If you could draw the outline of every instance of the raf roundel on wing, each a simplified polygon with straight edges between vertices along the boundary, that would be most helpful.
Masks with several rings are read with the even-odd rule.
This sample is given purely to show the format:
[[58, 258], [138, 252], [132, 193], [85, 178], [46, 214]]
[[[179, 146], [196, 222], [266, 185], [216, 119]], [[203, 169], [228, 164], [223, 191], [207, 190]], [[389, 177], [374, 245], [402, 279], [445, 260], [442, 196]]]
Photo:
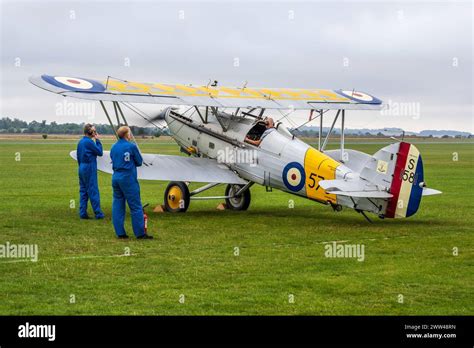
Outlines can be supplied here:
[[366, 93], [358, 91], [352, 90], [338, 90], [337, 93], [358, 103], [377, 104], [382, 104], [381, 100]]
[[61, 76], [42, 75], [42, 79], [47, 82], [57, 87], [72, 91], [91, 92], [102, 92], [106, 90], [102, 83], [94, 80], [82, 78]]

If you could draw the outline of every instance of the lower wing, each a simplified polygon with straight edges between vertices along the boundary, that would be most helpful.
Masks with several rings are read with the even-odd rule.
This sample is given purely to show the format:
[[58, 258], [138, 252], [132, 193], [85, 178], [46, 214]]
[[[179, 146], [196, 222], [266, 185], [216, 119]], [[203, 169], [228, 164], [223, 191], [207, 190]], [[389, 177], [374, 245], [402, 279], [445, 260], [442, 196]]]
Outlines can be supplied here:
[[[240, 184], [246, 184], [246, 181], [241, 178], [224, 164], [219, 164], [216, 160], [201, 158], [166, 155], [146, 154], [142, 154], [144, 165], [137, 168], [138, 179], [148, 180], [175, 181], [215, 183]], [[113, 173], [112, 164], [109, 151], [104, 151], [103, 156], [97, 158], [97, 167], [100, 171], [111, 174]], [[71, 151], [70, 156], [77, 161], [76, 151]]]

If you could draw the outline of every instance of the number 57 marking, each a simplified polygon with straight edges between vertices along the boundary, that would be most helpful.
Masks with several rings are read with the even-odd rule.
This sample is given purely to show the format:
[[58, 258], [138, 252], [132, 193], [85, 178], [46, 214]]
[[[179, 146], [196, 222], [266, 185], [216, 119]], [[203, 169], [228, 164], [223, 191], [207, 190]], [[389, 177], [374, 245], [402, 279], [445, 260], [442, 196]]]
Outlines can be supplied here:
[[309, 177], [309, 180], [313, 182], [312, 183], [308, 184], [309, 188], [314, 188], [316, 184], [316, 180], [315, 177], [319, 178], [321, 179], [318, 181], [318, 185], [315, 190], [318, 190], [320, 188], [319, 181], [322, 180], [326, 179], [325, 178], [321, 176], [314, 173], [311, 173]]

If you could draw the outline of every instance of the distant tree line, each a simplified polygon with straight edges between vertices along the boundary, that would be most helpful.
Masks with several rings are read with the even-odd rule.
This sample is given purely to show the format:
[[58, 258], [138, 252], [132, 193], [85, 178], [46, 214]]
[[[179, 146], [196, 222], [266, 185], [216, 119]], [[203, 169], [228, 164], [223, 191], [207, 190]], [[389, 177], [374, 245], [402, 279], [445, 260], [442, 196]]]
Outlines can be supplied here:
[[[4, 117], [0, 119], [0, 133], [12, 133], [16, 134], [20, 133], [31, 134], [78, 134], [83, 134], [83, 128], [85, 123], [78, 124], [74, 123], [65, 123], [59, 124], [55, 122], [47, 123], [45, 119], [41, 122], [34, 121], [28, 122], [16, 118], [12, 119], [8, 117]], [[161, 130], [156, 128], [131, 126], [133, 134], [137, 136], [153, 136], [168, 135], [168, 130]], [[102, 124], [94, 124], [99, 134], [113, 134], [113, 132], [110, 125]]]
[[[382, 138], [386, 138], [388, 135], [381, 132], [368, 132], [351, 130], [347, 130], [344, 134], [349, 135], [352, 137], [362, 137], [366, 138], [369, 137]], [[298, 137], [302, 137], [311, 138], [319, 137], [319, 132], [315, 130], [311, 129], [310, 130], [306, 129], [301, 130], [299, 129], [290, 129], [291, 133]], [[468, 135], [460, 134], [455, 134], [451, 135], [445, 134], [443, 135], [439, 135], [439, 137], [444, 139], [447, 138], [473, 138], [472, 134]], [[413, 137], [430, 138], [434, 138], [433, 134], [407, 134], [406, 137], [408, 138]], [[333, 133], [334, 136], [340, 136], [340, 131], [336, 130]], [[327, 131], [323, 130], [322, 135], [323, 139], [327, 135]], [[400, 136], [397, 137], [400, 138]]]
[[[292, 134], [293, 134], [298, 137], [303, 137], [312, 138], [319, 137], [319, 132], [314, 130], [301, 130], [297, 129], [299, 130], [290, 130]], [[367, 132], [351, 132], [349, 131], [344, 134], [349, 135], [352, 137], [387, 137], [387, 135], [382, 133], [382, 132], [373, 133]], [[331, 134], [334, 136], [340, 136], [340, 132], [336, 130]], [[323, 139], [327, 134], [327, 131], [323, 130], [322, 135]]]
[[[65, 134], [78, 135], [83, 134], [83, 128], [85, 123], [78, 124], [74, 123], [65, 123], [59, 124], [55, 122], [48, 123], [44, 120], [40, 122], [35, 121], [27, 122], [16, 118], [12, 119], [8, 117], [4, 117], [0, 119], [0, 133], [11, 133], [40, 134], [46, 135], [49, 134]], [[131, 126], [133, 134], [137, 136], [153, 136], [157, 137], [161, 135], [170, 135], [168, 129], [163, 130], [153, 127], [145, 127]], [[313, 138], [318, 137], [318, 130], [307, 128], [301, 129], [290, 129], [291, 133], [299, 137]], [[373, 132], [353, 130], [346, 130], [346, 135], [361, 137], [388, 137], [381, 132]], [[440, 138], [461, 138], [463, 137], [472, 138], [472, 135], [456, 134], [461, 132], [450, 131], [451, 135], [446, 134], [442, 135], [442, 131], [437, 131]], [[113, 134], [111, 127], [107, 124], [95, 124], [99, 134]], [[433, 138], [433, 134], [407, 134], [407, 137], [413, 137], [415, 136]], [[323, 130], [323, 137], [327, 135], [327, 130]], [[341, 134], [335, 129], [335, 134]], [[422, 131], [426, 133], [431, 131]]]

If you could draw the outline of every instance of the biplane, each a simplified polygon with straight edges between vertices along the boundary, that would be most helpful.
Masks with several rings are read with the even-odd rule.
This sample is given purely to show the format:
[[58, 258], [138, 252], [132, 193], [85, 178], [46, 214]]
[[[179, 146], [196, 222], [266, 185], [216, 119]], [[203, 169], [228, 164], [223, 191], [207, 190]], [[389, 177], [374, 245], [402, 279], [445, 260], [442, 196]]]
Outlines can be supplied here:
[[[172, 137], [187, 156], [174, 156], [158, 154], [143, 154], [144, 165], [138, 169], [138, 179], [170, 181], [164, 193], [164, 208], [170, 212], [186, 212], [191, 200], [210, 199], [225, 200], [227, 209], [246, 210], [251, 202], [251, 186], [255, 184], [265, 186], [268, 190], [277, 189], [327, 205], [339, 212], [344, 207], [354, 209], [368, 219], [366, 212], [374, 213], [381, 218], [402, 218], [414, 215], [419, 208], [422, 196], [437, 194], [442, 192], [426, 187], [421, 154], [414, 145], [403, 141], [397, 141], [372, 154], [345, 148], [344, 127], [347, 110], [379, 110], [385, 106], [381, 100], [367, 93], [351, 90], [308, 89], [232, 87], [219, 87], [216, 81], [203, 86], [175, 84], [132, 82], [109, 77], [104, 81], [73, 77], [44, 75], [30, 78], [32, 84], [62, 96], [99, 101], [113, 130], [123, 124], [128, 124], [122, 106], [141, 114], [135, 103], [151, 103], [167, 106], [156, 115], [146, 118], [150, 123], [165, 122]], [[308, 122], [319, 121], [319, 134], [316, 148], [295, 137], [282, 121], [297, 111], [308, 112]], [[326, 150], [329, 138], [334, 131], [340, 119], [340, 149]], [[98, 160], [98, 169], [107, 173], [113, 173], [109, 152], [105, 152]], [[202, 192], [221, 184], [227, 185], [223, 196], [203, 196]], [[329, 131], [323, 132], [323, 122], [327, 118], [331, 121]], [[115, 114], [116, 126], [110, 109], [106, 108], [105, 102], [111, 102]], [[202, 183], [201, 187], [190, 191], [188, 183]], [[268, 128], [270, 117], [275, 118], [274, 127]], [[272, 113], [280, 113], [278, 119]], [[70, 155], [75, 158], [74, 150]]]

